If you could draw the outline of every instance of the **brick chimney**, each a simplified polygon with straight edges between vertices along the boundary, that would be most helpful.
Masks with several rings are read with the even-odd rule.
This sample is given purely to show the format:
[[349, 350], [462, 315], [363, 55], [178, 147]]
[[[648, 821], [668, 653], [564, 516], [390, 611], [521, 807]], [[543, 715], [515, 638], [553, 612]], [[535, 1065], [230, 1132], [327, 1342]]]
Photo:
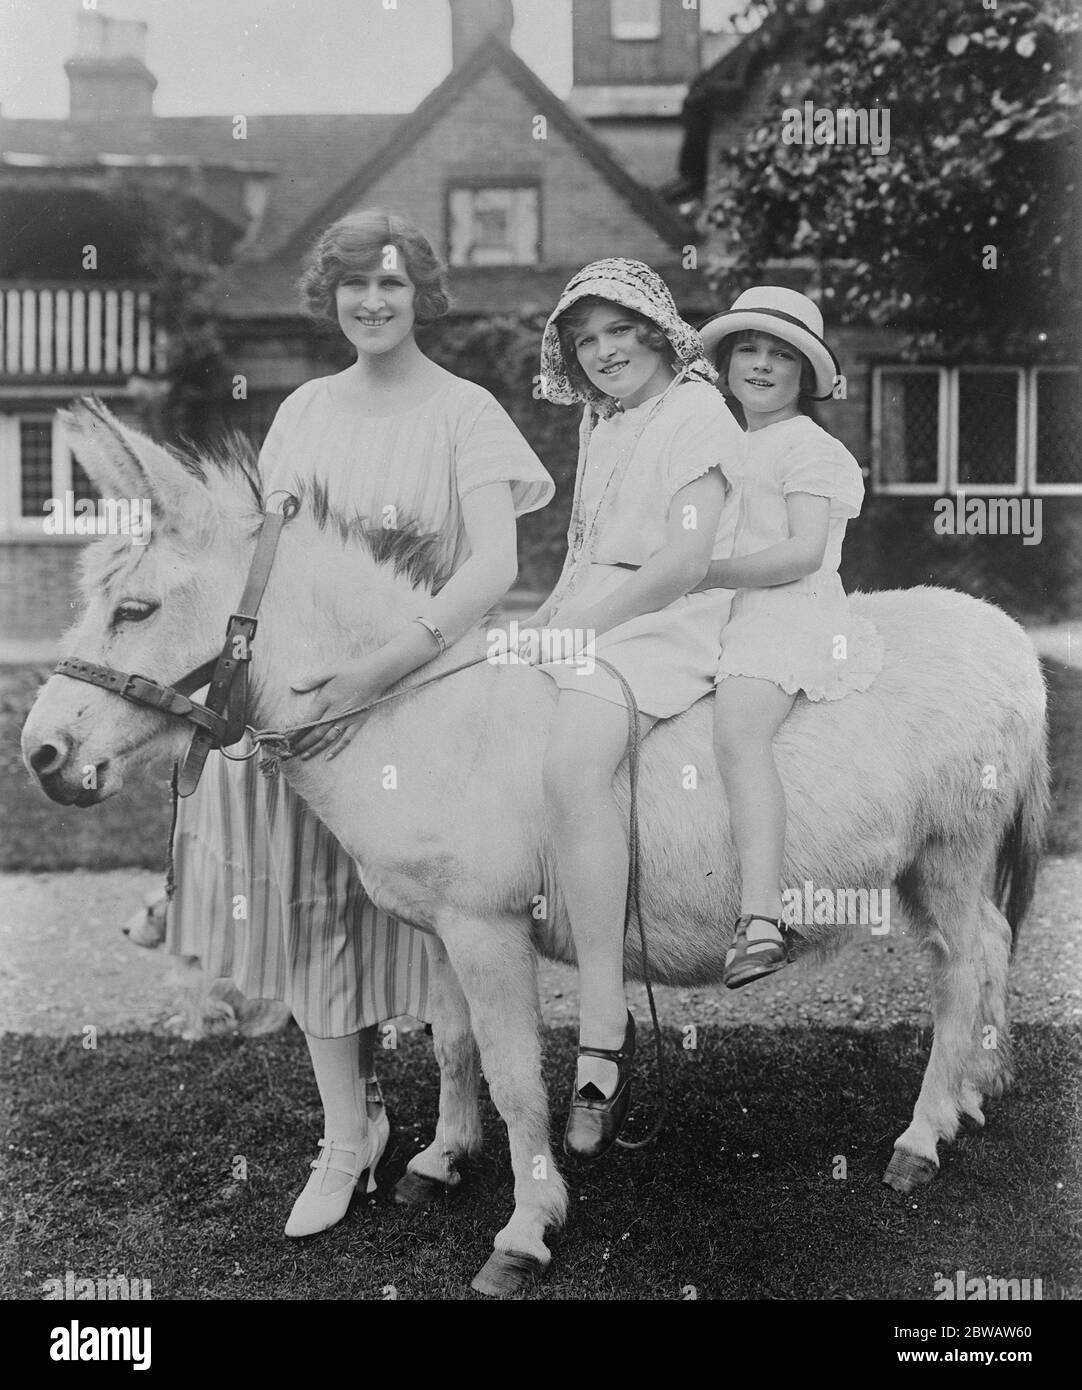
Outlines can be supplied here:
[[147, 26], [144, 22], [114, 20], [96, 11], [79, 11], [75, 55], [64, 64], [69, 81], [70, 115], [75, 119], [145, 118], [152, 115], [153, 95], [158, 82], [144, 62]]
[[457, 68], [481, 42], [493, 34], [509, 47], [514, 20], [512, 0], [450, 0], [452, 16], [452, 65]]

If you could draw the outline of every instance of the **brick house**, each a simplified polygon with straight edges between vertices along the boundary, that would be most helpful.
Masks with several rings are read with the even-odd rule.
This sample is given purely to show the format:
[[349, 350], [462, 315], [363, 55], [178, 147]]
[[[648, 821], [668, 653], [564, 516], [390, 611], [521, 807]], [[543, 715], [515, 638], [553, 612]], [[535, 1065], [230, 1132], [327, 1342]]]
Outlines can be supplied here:
[[[989, 597], [1020, 616], [1044, 619], [1067, 616], [1082, 610], [1082, 372], [1078, 366], [1043, 361], [1036, 343], [1029, 362], [969, 361], [925, 363], [901, 360], [905, 335], [876, 327], [830, 325], [826, 329], [846, 376], [847, 397], [821, 410], [822, 423], [843, 440], [865, 468], [869, 492], [862, 520], [849, 531], [842, 574], [849, 585], [876, 588], [937, 582]], [[767, 122], [780, 126], [788, 102], [779, 93], [804, 76], [810, 63], [809, 28], [788, 11], [775, 13], [751, 33], [733, 38], [691, 84], [685, 104], [678, 173], [668, 192], [690, 212], [703, 209], [724, 174], [722, 155]], [[933, 532], [934, 500], [959, 495], [1042, 503], [1042, 543], [1025, 547], [1018, 536], [941, 536]], [[814, 284], [814, 263], [796, 257], [770, 266], [770, 279], [803, 290]], [[725, 267], [724, 236], [712, 228], [703, 246], [703, 262]], [[822, 11], [822, 0], [807, 7]]]
[[[164, 377], [168, 353], [147, 286], [132, 279], [136, 233], [116, 196], [135, 183], [165, 192], [206, 256], [224, 268], [221, 326], [230, 371], [245, 378], [247, 398], [229, 417], [259, 442], [280, 400], [308, 377], [342, 366], [328, 342], [299, 313], [295, 285], [305, 251], [324, 224], [355, 207], [388, 206], [417, 220], [448, 259], [457, 315], [551, 307], [569, 275], [586, 261], [615, 252], [647, 260], [667, 278], [689, 316], [705, 317], [713, 309], [701, 276], [683, 268], [693, 231], [659, 194], [628, 172], [616, 147], [548, 89], [509, 47], [513, 15], [510, 0], [452, 0], [453, 69], [411, 114], [161, 117], [153, 115], [154, 78], [142, 60], [146, 26], [116, 23], [93, 11], [80, 14], [80, 49], [68, 65], [72, 115], [66, 120], [0, 120], [0, 615], [9, 638], [50, 641], [73, 616], [73, 574], [81, 538], [43, 535], [43, 503], [72, 489], [79, 496], [90, 490], [53, 411], [79, 393], [94, 389], [119, 415], [135, 416], [140, 402]], [[677, 115], [641, 117], [623, 117], [643, 165], [660, 175], [676, 147]], [[635, 79], [648, 87], [664, 45], [618, 32], [623, 6], [614, 0], [611, 25], [593, 33], [597, 50], [629, 43], [640, 50]]]

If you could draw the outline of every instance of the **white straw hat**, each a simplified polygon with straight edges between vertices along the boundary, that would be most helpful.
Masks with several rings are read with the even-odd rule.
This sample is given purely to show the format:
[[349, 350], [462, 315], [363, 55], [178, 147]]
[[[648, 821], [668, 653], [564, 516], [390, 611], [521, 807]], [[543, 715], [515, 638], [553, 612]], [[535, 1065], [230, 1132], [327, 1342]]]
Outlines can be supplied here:
[[831, 396], [840, 368], [836, 356], [823, 339], [824, 325], [820, 309], [810, 298], [794, 290], [776, 286], [758, 286], [747, 290], [740, 295], [731, 309], [715, 316], [698, 330], [708, 353], [712, 358], [724, 338], [742, 331], [758, 331], [772, 334], [797, 348], [810, 362], [814, 372], [818, 397], [824, 399]]

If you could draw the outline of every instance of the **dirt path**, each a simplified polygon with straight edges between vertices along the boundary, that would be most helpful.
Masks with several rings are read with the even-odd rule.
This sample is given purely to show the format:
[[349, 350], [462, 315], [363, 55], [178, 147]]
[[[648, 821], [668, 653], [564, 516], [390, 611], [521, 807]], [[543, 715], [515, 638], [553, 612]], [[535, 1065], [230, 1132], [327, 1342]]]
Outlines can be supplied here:
[[[58, 1036], [77, 1035], [89, 1024], [104, 1032], [161, 1028], [176, 1013], [180, 991], [172, 959], [163, 952], [138, 949], [121, 934], [120, 927], [161, 879], [158, 874], [124, 871], [0, 875], [0, 1031]], [[667, 1022], [734, 1026], [747, 1021], [783, 1026], [818, 1024], [878, 1028], [901, 1022], [928, 1023], [928, 967], [924, 955], [895, 933], [873, 938], [857, 930], [853, 946], [822, 968], [791, 969], [745, 991], [658, 989], [659, 1006]], [[1033, 913], [1024, 930], [1011, 976], [1011, 1016], [1015, 1021], [1078, 1022], [1082, 1015], [1082, 931], [1078, 912], [1082, 894], [1082, 856], [1045, 860]], [[567, 1023], [577, 1018], [577, 981], [574, 969], [545, 963], [541, 973], [542, 1004], [547, 1023]], [[633, 985], [628, 996], [641, 1022], [648, 1018], [644, 989]]]

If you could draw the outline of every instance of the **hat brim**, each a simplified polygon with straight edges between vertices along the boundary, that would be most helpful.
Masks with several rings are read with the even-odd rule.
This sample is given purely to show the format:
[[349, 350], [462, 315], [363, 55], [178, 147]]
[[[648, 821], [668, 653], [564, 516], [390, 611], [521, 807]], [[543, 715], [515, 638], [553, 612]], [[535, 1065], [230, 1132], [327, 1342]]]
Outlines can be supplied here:
[[543, 397], [556, 404], [587, 402], [603, 413], [616, 408], [616, 402], [595, 386], [581, 387], [572, 380], [559, 340], [558, 323], [564, 312], [580, 299], [597, 297], [639, 314], [657, 327], [668, 341], [679, 367], [693, 370], [701, 379], [714, 382], [717, 374], [703, 356], [702, 343], [696, 330], [680, 317], [670, 292], [660, 277], [645, 264], [617, 257], [589, 264], [572, 278], [548, 320], [542, 338], [540, 384]]
[[838, 360], [825, 341], [787, 315], [772, 310], [749, 309], [725, 311], [708, 320], [699, 331], [711, 363], [722, 341], [731, 335], [746, 331], [757, 331], [767, 333], [784, 340], [801, 352], [811, 363], [815, 377], [817, 395], [823, 399], [832, 396], [836, 379], [840, 372]]

